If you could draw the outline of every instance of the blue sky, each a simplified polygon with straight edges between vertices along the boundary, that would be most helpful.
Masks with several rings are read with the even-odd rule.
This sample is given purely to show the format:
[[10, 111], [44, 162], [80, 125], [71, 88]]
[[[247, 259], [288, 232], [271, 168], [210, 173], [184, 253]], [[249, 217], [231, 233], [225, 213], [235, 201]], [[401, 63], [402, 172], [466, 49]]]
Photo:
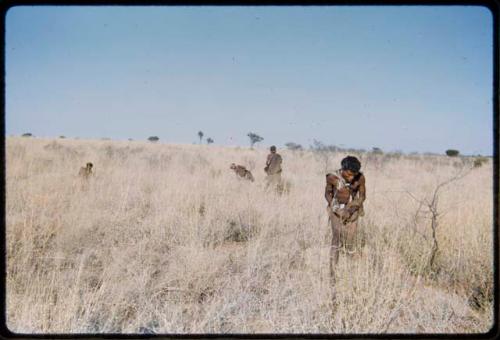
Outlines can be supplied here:
[[492, 126], [492, 16], [488, 9], [478, 6], [248, 7], [144, 7], [19, 6], [9, 9], [6, 19], [6, 135], [17, 135], [31, 131], [35, 136], [128, 139], [144, 140], [154, 134], [164, 143], [192, 143], [198, 141], [197, 132], [201, 130], [219, 145], [249, 145], [247, 134], [250, 130], [265, 138], [261, 144], [283, 146], [287, 141], [309, 146], [314, 139], [330, 144], [369, 149], [376, 146], [388, 151], [394, 150], [443, 153], [446, 149], [455, 148], [466, 154], [491, 154], [493, 141]]

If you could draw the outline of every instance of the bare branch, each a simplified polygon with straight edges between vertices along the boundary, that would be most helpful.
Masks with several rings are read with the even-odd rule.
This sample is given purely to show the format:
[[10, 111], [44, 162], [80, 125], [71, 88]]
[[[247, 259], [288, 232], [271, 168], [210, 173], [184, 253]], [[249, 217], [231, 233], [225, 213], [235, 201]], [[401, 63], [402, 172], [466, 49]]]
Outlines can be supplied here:
[[406, 189], [404, 189], [406, 190], [402, 192], [405, 192], [407, 194], [413, 199], [422, 205], [423, 203], [423, 201], [415, 197], [411, 192]]
[[422, 205], [425, 205], [431, 215], [430, 217], [431, 223], [432, 238], [433, 244], [432, 242], [431, 252], [428, 264], [431, 269], [433, 268], [435, 259], [439, 248], [436, 236], [436, 231], [439, 225], [439, 217], [443, 215], [438, 209], [439, 196], [440, 190], [449, 184], [455, 181], [462, 179], [472, 171], [473, 167], [467, 169], [463, 168], [454, 176], [436, 185], [435, 189], [434, 189], [432, 194], [432, 198], [430, 202], [426, 199], [420, 199], [414, 196], [408, 189], [404, 191], [413, 199], [419, 203], [419, 207], [418, 207], [414, 217], [414, 225], [416, 230], [418, 215], [421, 211]]
[[463, 168], [454, 176], [445, 181], [438, 184], [435, 190], [435, 195], [437, 195], [438, 191], [445, 186], [453, 182], [461, 179], [468, 175], [473, 169], [473, 167], [468, 167], [470, 168]]

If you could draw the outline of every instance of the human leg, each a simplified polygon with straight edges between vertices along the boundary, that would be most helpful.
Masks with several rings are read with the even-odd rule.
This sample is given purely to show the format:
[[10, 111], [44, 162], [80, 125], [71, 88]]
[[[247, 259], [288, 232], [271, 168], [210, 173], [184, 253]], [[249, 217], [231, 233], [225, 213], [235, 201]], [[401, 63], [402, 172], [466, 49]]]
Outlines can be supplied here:
[[329, 214], [329, 219], [332, 232], [332, 237], [330, 247], [330, 272], [333, 277], [334, 267], [338, 262], [339, 255], [340, 249], [342, 242], [341, 243], [342, 231], [342, 223], [339, 217], [332, 213]]

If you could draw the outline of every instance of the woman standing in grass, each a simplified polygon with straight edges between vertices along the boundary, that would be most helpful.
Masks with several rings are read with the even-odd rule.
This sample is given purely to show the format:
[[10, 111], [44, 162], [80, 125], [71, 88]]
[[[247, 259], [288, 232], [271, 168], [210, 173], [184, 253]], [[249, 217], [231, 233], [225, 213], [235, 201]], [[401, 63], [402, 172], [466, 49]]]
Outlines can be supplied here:
[[352, 251], [355, 245], [356, 234], [359, 216], [364, 216], [363, 203], [366, 197], [365, 179], [364, 175], [360, 172], [361, 165], [358, 159], [352, 156], [347, 156], [341, 162], [341, 169], [326, 175], [325, 197], [328, 203], [327, 211], [328, 211], [330, 225], [332, 229], [332, 239], [330, 253], [330, 274], [334, 283], [334, 272], [333, 265], [338, 263], [340, 247], [344, 245], [348, 250]]

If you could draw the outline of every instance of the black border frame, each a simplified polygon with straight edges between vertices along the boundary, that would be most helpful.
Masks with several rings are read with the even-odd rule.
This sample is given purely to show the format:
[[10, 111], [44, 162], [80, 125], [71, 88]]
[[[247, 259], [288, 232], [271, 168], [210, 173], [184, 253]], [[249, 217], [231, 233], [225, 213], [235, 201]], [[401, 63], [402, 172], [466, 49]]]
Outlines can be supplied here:
[[[236, 339], [287, 339], [291, 338], [314, 339], [328, 339], [332, 338], [343, 339], [447, 339], [451, 338], [474, 339], [495, 339], [500, 338], [499, 318], [499, 241], [500, 237], [498, 228], [499, 210], [499, 119], [499, 35], [500, 29], [498, 19], [499, 15], [500, 3], [494, 0], [467, 1], [439, 0], [422, 0], [418, 1], [404, 0], [351, 0], [314, 0], [310, 1], [298, 0], [272, 0], [266, 3], [258, 0], [241, 1], [229, 0], [200, 0], [174, 1], [149, 0], [142, 2], [131, 0], [79, 0], [75, 1], [55, 0], [7, 0], [0, 4], [0, 39], [1, 51], [0, 55], [2, 82], [2, 94], [0, 98], [0, 104], [4, 119], [0, 121], [0, 134], [4, 136], [0, 145], [0, 153], [3, 163], [0, 169], [2, 200], [1, 208], [3, 227], [0, 231], [0, 247], [2, 251], [0, 266], [2, 277], [0, 283], [0, 337], [16, 339], [85, 339], [89, 338], [112, 339], [133, 339], [150, 338], [173, 339], [231, 338]], [[108, 6], [224, 6], [480, 6], [488, 8], [492, 15], [493, 72], [492, 76], [493, 96], [493, 189], [494, 193], [493, 215], [494, 219], [493, 230], [493, 269], [494, 289], [493, 312], [493, 327], [486, 333], [424, 333], [420, 334], [392, 333], [381, 334], [371, 333], [333, 334], [269, 333], [247, 334], [132, 334], [110, 333], [79, 333], [63, 334], [59, 333], [39, 334], [29, 334], [13, 333], [7, 328], [6, 311], [6, 215], [5, 207], [6, 189], [5, 144], [5, 90], [6, 86], [5, 77], [6, 72], [5, 57], [5, 28], [7, 11], [11, 8], [17, 6], [98, 6]]]

